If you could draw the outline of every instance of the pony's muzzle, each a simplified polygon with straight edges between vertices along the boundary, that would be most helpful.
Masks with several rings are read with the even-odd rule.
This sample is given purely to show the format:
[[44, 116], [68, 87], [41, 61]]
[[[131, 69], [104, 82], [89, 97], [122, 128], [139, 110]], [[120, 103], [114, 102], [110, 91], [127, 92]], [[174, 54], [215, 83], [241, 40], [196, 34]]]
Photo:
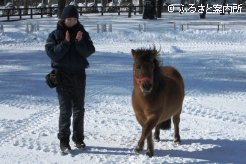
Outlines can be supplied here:
[[140, 89], [144, 95], [145, 95], [151, 92], [153, 87], [153, 79], [149, 77], [141, 77], [139, 78], [135, 77], [135, 79]]
[[150, 92], [152, 88], [152, 84], [150, 82], [146, 81], [145, 80], [142, 84], [142, 87], [143, 91], [148, 92]]
[[144, 95], [145, 94], [150, 93], [152, 90], [153, 84], [152, 86], [152, 81], [150, 80], [143, 80], [141, 83], [140, 88]]

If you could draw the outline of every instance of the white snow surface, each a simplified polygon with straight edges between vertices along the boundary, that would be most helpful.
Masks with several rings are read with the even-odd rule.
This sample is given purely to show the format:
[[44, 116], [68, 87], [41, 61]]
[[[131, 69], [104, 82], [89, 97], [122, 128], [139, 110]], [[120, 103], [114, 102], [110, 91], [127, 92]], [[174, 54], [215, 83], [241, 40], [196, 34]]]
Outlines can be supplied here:
[[[60, 163], [94, 163], [134, 163], [138, 164], [149, 163], [246, 163], [246, 157], [246, 52], [246, 34], [245, 27], [241, 25], [226, 26], [226, 31], [217, 31], [217, 27], [213, 26], [202, 27], [202, 26], [191, 27], [187, 30], [181, 31], [178, 24], [182, 21], [199, 21], [199, 16], [194, 14], [165, 13], [161, 19], [155, 20], [143, 20], [139, 14], [128, 19], [126, 15], [80, 15], [80, 20], [90, 34], [96, 48], [96, 53], [89, 57], [90, 67], [86, 70], [87, 76], [85, 115], [85, 137], [86, 149], [80, 150], [75, 148], [71, 141], [72, 151], [70, 155], [61, 156], [59, 149], [59, 140], [57, 140], [59, 108], [56, 91], [45, 85], [44, 77], [50, 70], [50, 60], [47, 56], [44, 47], [48, 34], [56, 28], [57, 18], [42, 18], [28, 19], [20, 21], [0, 22], [4, 27], [4, 32], [0, 32], [0, 154], [0, 163], [6, 164], [19, 163]], [[173, 125], [170, 131], [161, 131], [161, 141], [154, 143], [155, 150], [154, 157], [150, 158], [145, 155], [146, 146], [141, 154], [136, 154], [132, 151], [136, 145], [141, 133], [141, 128], [136, 119], [131, 105], [132, 79], [132, 63], [131, 49], [146, 47], [151, 47], [155, 44], [160, 51], [160, 59], [163, 65], [172, 65], [180, 71], [185, 81], [185, 96], [180, 125], [181, 144], [173, 144]], [[241, 13], [221, 16], [214, 14], [207, 15], [206, 21], [221, 21], [225, 22], [236, 21], [244, 21], [246, 14]], [[97, 33], [97, 23], [103, 23], [112, 24], [112, 32]], [[39, 31], [30, 34], [25, 31], [27, 23], [39, 23]], [[143, 24], [147, 25], [145, 31], [138, 30]], [[173, 25], [169, 21], [177, 22], [176, 30], [173, 29]]]

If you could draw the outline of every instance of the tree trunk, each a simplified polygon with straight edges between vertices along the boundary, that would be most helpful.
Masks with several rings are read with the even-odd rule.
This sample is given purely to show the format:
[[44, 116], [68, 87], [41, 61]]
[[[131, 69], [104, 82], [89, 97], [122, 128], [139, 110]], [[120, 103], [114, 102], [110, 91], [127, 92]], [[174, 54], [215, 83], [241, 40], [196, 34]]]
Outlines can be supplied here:
[[21, 6], [20, 1], [21, 0], [16, 0], [14, 5], [18, 8], [20, 8], [20, 4]]
[[145, 0], [144, 4], [144, 8], [143, 19], [156, 19], [156, 1], [154, 0]]
[[[222, 9], [225, 5], [226, 7], [226, 0], [223, 0]], [[225, 11], [223, 9], [221, 14], [220, 12], [220, 15], [225, 15]], [[229, 12], [228, 11], [228, 13], [229, 13]]]
[[139, 14], [142, 14], [143, 12], [143, 0], [139, 0], [139, 7], [140, 5], [139, 10]]
[[64, 9], [66, 4], [66, 0], [58, 0], [58, 13], [57, 14], [58, 18], [60, 18], [61, 20], [61, 16], [63, 9]]
[[128, 7], [129, 7], [128, 14], [128, 18], [131, 18], [131, 16], [133, 8], [133, 2], [134, 1], [130, 0], [130, 3]]
[[23, 12], [24, 15], [27, 15], [28, 13], [28, 8], [27, 10], [28, 6], [28, 0], [24, 0], [24, 6], [25, 10]]
[[165, 1], [161, 0], [157, 0], [157, 18], [161, 18], [161, 15], [163, 6], [163, 2]]
[[75, 6], [78, 6], [77, 0], [73, 0]]
[[204, 9], [203, 13], [200, 14], [200, 19], [205, 19], [206, 17], [207, 4], [207, 0], [200, 0], [200, 5], [205, 6]]
[[107, 0], [101, 0], [102, 6], [105, 7], [107, 3]]
[[179, 12], [181, 15], [184, 11], [184, 8], [185, 0], [180, 0], [180, 8]]
[[42, 0], [42, 5], [43, 3], [46, 7], [47, 3], [47, 0]]

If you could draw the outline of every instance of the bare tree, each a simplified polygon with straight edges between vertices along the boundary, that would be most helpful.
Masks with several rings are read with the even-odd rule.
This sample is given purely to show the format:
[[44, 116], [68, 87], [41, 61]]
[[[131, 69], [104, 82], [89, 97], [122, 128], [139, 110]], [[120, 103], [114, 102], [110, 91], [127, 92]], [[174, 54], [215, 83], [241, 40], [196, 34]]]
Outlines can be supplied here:
[[107, 0], [101, 0], [102, 5], [104, 8], [107, 4]]
[[161, 15], [163, 6], [164, 0], [157, 0], [157, 18], [161, 18]]
[[[226, 0], [223, 0], [223, 5], [222, 3], [223, 6], [222, 7], [226, 5]], [[223, 10], [222, 14], [221, 12], [220, 15], [225, 15], [225, 11]], [[228, 13], [229, 13], [229, 12], [228, 11]]]
[[156, 0], [145, 0], [144, 3], [143, 19], [156, 19]]
[[66, 0], [58, 0], [58, 13], [57, 14], [58, 18], [62, 18], [61, 17], [62, 12], [65, 7], [66, 3]]
[[14, 4], [14, 7], [15, 5], [18, 9], [19, 8], [21, 4], [20, 5], [20, 0], [16, 0]]
[[207, 0], [200, 0], [199, 4], [203, 6], [205, 6], [203, 11], [204, 12], [200, 13], [200, 19], [205, 19], [206, 17], [207, 4]]
[[24, 0], [24, 6], [25, 10], [23, 12], [24, 16], [26, 14], [28, 14], [28, 8], [27, 10], [28, 6], [28, 0]]
[[237, 4], [241, 4], [246, 1], [244, 0], [237, 0]]
[[139, 7], [140, 5], [139, 10], [139, 14], [142, 14], [143, 12], [143, 0], [139, 0]]
[[77, 6], [78, 6], [77, 0], [73, 0], [74, 5]]
[[130, 0], [128, 6], [129, 7], [128, 14], [128, 18], [131, 18], [131, 16], [133, 8], [133, 0]]
[[185, 0], [180, 0], [180, 9], [179, 13], [182, 14], [184, 12], [184, 8]]
[[42, 0], [42, 5], [43, 3], [46, 7], [47, 3], [47, 0]]

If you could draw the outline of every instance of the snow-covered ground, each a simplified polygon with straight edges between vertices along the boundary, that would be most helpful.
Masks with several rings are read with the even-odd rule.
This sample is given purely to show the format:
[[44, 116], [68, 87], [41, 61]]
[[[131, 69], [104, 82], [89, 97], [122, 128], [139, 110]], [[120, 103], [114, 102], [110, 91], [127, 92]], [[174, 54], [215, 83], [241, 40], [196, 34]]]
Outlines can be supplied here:
[[[30, 20], [7, 22], [0, 22], [4, 27], [4, 33], [0, 33], [0, 153], [0, 163], [94, 163], [135, 163], [139, 164], [146, 163], [245, 163], [246, 159], [246, 54], [246, 33], [244, 25], [236, 25], [226, 26], [226, 31], [217, 31], [217, 26], [201, 27], [192, 27], [185, 31], [180, 31], [178, 24], [175, 31], [170, 21], [179, 22], [184, 20], [199, 21], [198, 14], [187, 14], [170, 13], [163, 15], [163, 19], [155, 20], [143, 20], [138, 15], [128, 19], [126, 15], [117, 16], [113, 15], [100, 16], [92, 15], [82, 15], [80, 20], [89, 32], [96, 48], [96, 53], [89, 58], [90, 67], [87, 71], [86, 106], [85, 123], [85, 141], [87, 148], [83, 150], [74, 149], [73, 143], [71, 155], [63, 156], [59, 153], [59, 143], [57, 138], [59, 109], [55, 90], [47, 87], [44, 81], [44, 77], [50, 70], [50, 61], [44, 50], [45, 41], [48, 35], [56, 26], [57, 18], [33, 19], [33, 23], [39, 23], [39, 31], [32, 33], [25, 33], [26, 25]], [[163, 65], [171, 65], [177, 67], [185, 79], [186, 93], [181, 117], [180, 132], [182, 143], [178, 145], [173, 143], [173, 129], [161, 132], [161, 142], [155, 143], [155, 152], [154, 157], [150, 158], [143, 153], [138, 155], [132, 152], [140, 136], [141, 129], [135, 118], [131, 105], [132, 77], [132, 58], [129, 50], [137, 48], [151, 46], [154, 44], [161, 49], [161, 58]], [[205, 21], [244, 21], [246, 14], [234, 14], [221, 16], [214, 14], [210, 14]], [[97, 23], [112, 23], [112, 32], [97, 33]], [[145, 32], [139, 32], [139, 25], [143, 27], [145, 23], [146, 27]]]

